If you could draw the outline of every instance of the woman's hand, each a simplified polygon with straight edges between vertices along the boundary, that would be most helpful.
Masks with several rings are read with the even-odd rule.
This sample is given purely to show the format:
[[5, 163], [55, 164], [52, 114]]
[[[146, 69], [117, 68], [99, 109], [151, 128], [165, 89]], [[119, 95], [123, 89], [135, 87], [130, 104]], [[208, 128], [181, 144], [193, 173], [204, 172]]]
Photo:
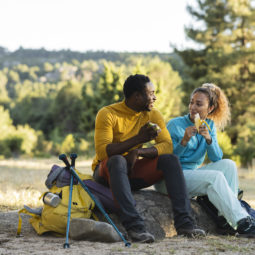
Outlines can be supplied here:
[[185, 131], [184, 136], [181, 142], [182, 145], [185, 146], [186, 146], [192, 136], [196, 135], [197, 131], [196, 127], [194, 126], [190, 126], [186, 128]]
[[212, 139], [209, 133], [208, 129], [205, 125], [201, 125], [199, 128], [199, 132], [198, 133], [203, 136], [206, 140], [207, 144], [211, 144], [212, 143]]

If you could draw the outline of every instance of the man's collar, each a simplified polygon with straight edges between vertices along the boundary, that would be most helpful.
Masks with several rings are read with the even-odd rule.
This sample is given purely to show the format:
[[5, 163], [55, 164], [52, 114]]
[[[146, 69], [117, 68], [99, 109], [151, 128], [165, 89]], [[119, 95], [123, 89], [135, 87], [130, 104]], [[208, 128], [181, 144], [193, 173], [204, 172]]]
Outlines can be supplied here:
[[123, 100], [122, 103], [124, 110], [125, 108], [126, 113], [132, 115], [136, 115], [137, 116], [141, 114], [141, 112], [138, 112], [132, 109], [126, 105], [125, 100]]

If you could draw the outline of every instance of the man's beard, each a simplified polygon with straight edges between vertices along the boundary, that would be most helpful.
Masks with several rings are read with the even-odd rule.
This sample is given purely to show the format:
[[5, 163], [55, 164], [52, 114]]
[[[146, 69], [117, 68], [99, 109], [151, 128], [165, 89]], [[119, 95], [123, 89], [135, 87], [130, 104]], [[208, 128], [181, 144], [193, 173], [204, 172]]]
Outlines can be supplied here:
[[144, 111], [151, 111], [153, 109], [148, 106], [150, 105], [147, 105], [144, 107]]

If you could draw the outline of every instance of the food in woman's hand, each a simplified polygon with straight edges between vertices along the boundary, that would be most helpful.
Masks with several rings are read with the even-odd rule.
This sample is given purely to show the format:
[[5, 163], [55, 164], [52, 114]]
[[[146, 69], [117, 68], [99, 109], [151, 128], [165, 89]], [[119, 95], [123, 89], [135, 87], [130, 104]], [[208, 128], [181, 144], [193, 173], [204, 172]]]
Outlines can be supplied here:
[[211, 130], [209, 126], [205, 120], [201, 120], [200, 117], [199, 113], [196, 113], [195, 116], [195, 120], [194, 118], [195, 125], [198, 131], [199, 131], [199, 128], [203, 123], [206, 124], [206, 125], [211, 132]]

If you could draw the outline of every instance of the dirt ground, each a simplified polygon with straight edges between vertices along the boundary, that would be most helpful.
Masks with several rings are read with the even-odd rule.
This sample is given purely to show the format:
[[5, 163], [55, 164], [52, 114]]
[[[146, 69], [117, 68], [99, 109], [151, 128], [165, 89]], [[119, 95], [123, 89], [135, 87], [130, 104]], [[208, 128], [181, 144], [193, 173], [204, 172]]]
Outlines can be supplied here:
[[[255, 255], [255, 239], [238, 238], [231, 236], [221, 236], [209, 235], [205, 238], [199, 239], [190, 239], [182, 237], [178, 237], [166, 238], [151, 244], [146, 244], [132, 243], [130, 248], [125, 247], [124, 242], [111, 243], [107, 243], [70, 240], [70, 249], [62, 249], [65, 242], [65, 237], [58, 237], [51, 235], [38, 236], [29, 223], [27, 216], [23, 217], [22, 236], [17, 239], [16, 234], [18, 219], [17, 209], [22, 208], [23, 204], [34, 206], [38, 205], [38, 198], [34, 199], [44, 191], [44, 181], [52, 163], [57, 163], [51, 160], [45, 161], [34, 160], [34, 161], [22, 160], [18, 162], [9, 160], [10, 161], [0, 161], [0, 254], [7, 254], [16, 255], [25, 254], [56, 254], [115, 255], [125, 254], [144, 255], [159, 255], [178, 254], [182, 255], [195, 254], [208, 254], [212, 255], [221, 254], [236, 254]], [[241, 187], [248, 189], [246, 200], [250, 202], [254, 208], [254, 192], [255, 188], [254, 183], [254, 175], [250, 176], [251, 178], [246, 179], [247, 174], [241, 176]], [[80, 167], [86, 170], [90, 166], [86, 161], [83, 166], [81, 161]]]
[[18, 222], [18, 215], [17, 210], [15, 211], [0, 212], [0, 254], [20, 255], [21, 254], [79, 254], [92, 255], [96, 254], [101, 255], [119, 255], [123, 254], [146, 255], [162, 255], [175, 254], [186, 255], [208, 254], [212, 255], [219, 254], [236, 254], [255, 255], [255, 239], [239, 238], [232, 236], [224, 236], [208, 235], [204, 238], [191, 239], [183, 237], [178, 237], [166, 238], [151, 244], [132, 243], [130, 248], [124, 246], [124, 242], [108, 243], [69, 240], [70, 248], [68, 249], [64, 249], [65, 237], [58, 237], [52, 234], [38, 236], [28, 221], [29, 217], [28, 215], [22, 215], [23, 222], [21, 236], [16, 238], [16, 234]]
[[66, 254], [107, 255], [118, 255], [122, 254], [147, 255], [160, 254], [164, 255], [171, 254], [195, 254], [193, 255], [202, 254], [254, 254], [254, 245], [247, 244], [245, 240], [239, 242], [234, 245], [231, 243], [234, 241], [222, 241], [221, 238], [209, 237], [205, 241], [197, 240], [189, 240], [182, 238], [177, 238], [167, 239], [159, 243], [149, 244], [133, 244], [130, 248], [126, 248], [120, 243], [114, 244], [94, 243], [83, 241], [70, 243], [71, 245], [69, 249], [63, 249], [63, 239], [48, 237], [41, 238], [37, 237], [26, 237], [15, 239], [9, 237], [5, 235], [0, 235], [0, 254]]
[[[159, 242], [156, 242], [152, 244], [145, 244], [133, 243], [130, 248], [126, 247], [123, 242], [111, 243], [92, 242], [84, 241], [76, 241], [70, 240], [70, 249], [63, 249], [63, 245], [65, 242], [65, 237], [57, 237], [52, 235], [38, 236], [35, 232], [31, 231], [18, 238], [15, 236], [15, 232], [13, 228], [14, 224], [9, 222], [10, 226], [0, 231], [0, 254], [20, 255], [21, 254], [66, 254], [107, 255], [133, 254], [136, 255], [161, 255], [176, 254], [185, 255], [191, 254], [195, 255], [200, 254], [247, 254], [254, 254], [255, 246], [255, 240], [244, 239], [232, 237], [210, 236], [200, 239], [191, 239], [180, 237], [167, 238]], [[10, 213], [5, 213], [6, 220], [10, 220], [11, 217], [6, 214], [12, 214]]]

